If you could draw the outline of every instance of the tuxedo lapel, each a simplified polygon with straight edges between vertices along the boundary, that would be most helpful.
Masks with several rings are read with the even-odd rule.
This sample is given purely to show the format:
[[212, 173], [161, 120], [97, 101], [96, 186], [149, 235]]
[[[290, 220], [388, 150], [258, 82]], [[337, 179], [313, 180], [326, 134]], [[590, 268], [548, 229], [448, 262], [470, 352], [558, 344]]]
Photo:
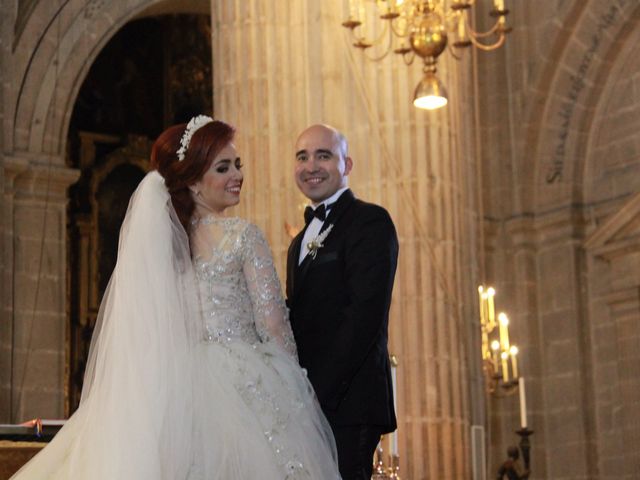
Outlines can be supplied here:
[[294, 238], [290, 247], [287, 265], [287, 286], [288, 296], [293, 295], [295, 290], [296, 280], [299, 268], [299, 258], [302, 240], [306, 230], [306, 225]]
[[346, 190], [339, 198], [330, 210], [325, 221], [324, 222], [320, 231], [321, 234], [330, 224], [335, 226], [338, 220], [355, 198], [351, 190]]
[[[333, 229], [337, 228], [337, 223], [339, 219], [351, 204], [355, 198], [351, 190], [346, 190], [339, 198], [330, 210], [328, 215], [321, 228], [319, 234], [325, 231], [330, 225], [334, 226], [331, 233], [327, 237], [325, 243], [330, 241], [331, 236], [335, 234]], [[306, 255], [302, 262], [298, 267], [297, 271], [293, 272], [294, 276], [293, 287], [292, 291], [295, 298], [300, 290], [310, 266], [314, 260], [311, 255]], [[297, 255], [294, 259], [297, 266], [300, 252], [302, 237], [305, 235], [302, 231], [297, 246]]]

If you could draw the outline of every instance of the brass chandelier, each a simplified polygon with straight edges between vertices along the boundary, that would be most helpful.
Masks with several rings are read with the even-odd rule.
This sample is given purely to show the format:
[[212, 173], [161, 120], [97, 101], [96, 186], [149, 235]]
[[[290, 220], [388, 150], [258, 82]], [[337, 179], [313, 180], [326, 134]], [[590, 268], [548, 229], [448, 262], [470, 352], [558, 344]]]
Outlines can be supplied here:
[[[449, 46], [448, 35], [453, 37], [451, 52], [456, 59], [460, 58], [456, 51], [473, 46], [485, 51], [497, 49], [505, 42], [506, 35], [511, 29], [506, 26], [506, 17], [509, 12], [505, 7], [504, 0], [494, 0], [490, 15], [496, 19], [493, 26], [485, 32], [479, 32], [472, 28], [470, 19], [476, 0], [349, 0], [349, 18], [342, 23], [345, 28], [349, 29], [354, 40], [353, 46], [363, 51], [370, 60], [379, 61], [392, 52], [401, 56], [407, 65], [412, 64], [417, 54], [423, 61], [423, 78], [415, 89], [413, 102], [416, 107], [430, 110], [440, 108], [447, 104], [447, 94], [443, 85], [436, 76], [436, 64], [438, 56]], [[370, 48], [379, 52], [376, 56], [367, 54]], [[381, 21], [382, 25], [374, 25], [376, 17]]]

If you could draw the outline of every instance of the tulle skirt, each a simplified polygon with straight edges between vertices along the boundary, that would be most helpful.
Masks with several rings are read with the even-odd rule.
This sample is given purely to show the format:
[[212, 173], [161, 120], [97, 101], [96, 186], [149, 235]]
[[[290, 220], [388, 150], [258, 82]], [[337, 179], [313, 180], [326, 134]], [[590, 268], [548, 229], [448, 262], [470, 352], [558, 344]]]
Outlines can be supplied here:
[[[71, 418], [50, 444], [15, 476], [15, 480], [72, 479], [156, 480], [161, 479], [213, 480], [286, 479], [339, 479], [334, 440], [329, 426], [321, 411], [310, 383], [296, 361], [274, 344], [250, 344], [239, 342], [198, 344], [193, 351], [192, 372], [184, 372], [183, 378], [192, 380], [192, 391], [173, 391], [177, 398], [189, 399], [190, 404], [168, 403], [160, 399], [124, 398], [116, 392], [105, 398], [97, 399], [95, 391]], [[109, 407], [109, 397], [114, 405], [130, 405], [124, 416], [133, 415], [170, 423], [172, 417], [193, 419], [184, 423], [184, 431], [178, 431], [178, 439], [162, 439], [162, 425], [148, 425], [149, 430], [131, 430], [118, 412]], [[155, 408], [163, 408], [165, 415], [158, 417]], [[94, 410], [98, 405], [106, 410], [101, 412]], [[139, 428], [144, 424], [136, 420], [135, 425]]]

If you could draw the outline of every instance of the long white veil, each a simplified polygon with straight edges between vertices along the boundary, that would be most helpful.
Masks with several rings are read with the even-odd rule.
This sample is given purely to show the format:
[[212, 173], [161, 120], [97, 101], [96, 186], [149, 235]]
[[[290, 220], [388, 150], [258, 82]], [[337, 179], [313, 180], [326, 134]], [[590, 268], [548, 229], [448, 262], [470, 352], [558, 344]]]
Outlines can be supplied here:
[[102, 302], [90, 350], [80, 407], [54, 439], [36, 458], [17, 473], [15, 479], [89, 479], [96, 480], [185, 479], [192, 460], [192, 357], [191, 351], [200, 327], [200, 312], [190, 254], [188, 238], [175, 213], [161, 175], [154, 171], [145, 177], [132, 197], [121, 231], [117, 263]]

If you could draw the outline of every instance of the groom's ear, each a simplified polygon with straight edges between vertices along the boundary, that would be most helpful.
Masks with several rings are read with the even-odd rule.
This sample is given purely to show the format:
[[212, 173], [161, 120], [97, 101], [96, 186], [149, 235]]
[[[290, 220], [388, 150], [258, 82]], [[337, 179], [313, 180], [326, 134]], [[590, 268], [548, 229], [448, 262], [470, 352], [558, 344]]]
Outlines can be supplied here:
[[349, 174], [352, 169], [353, 165], [353, 161], [351, 157], [350, 156], [346, 156], [348, 157], [345, 157], [345, 167], [344, 176], [350, 175]]

